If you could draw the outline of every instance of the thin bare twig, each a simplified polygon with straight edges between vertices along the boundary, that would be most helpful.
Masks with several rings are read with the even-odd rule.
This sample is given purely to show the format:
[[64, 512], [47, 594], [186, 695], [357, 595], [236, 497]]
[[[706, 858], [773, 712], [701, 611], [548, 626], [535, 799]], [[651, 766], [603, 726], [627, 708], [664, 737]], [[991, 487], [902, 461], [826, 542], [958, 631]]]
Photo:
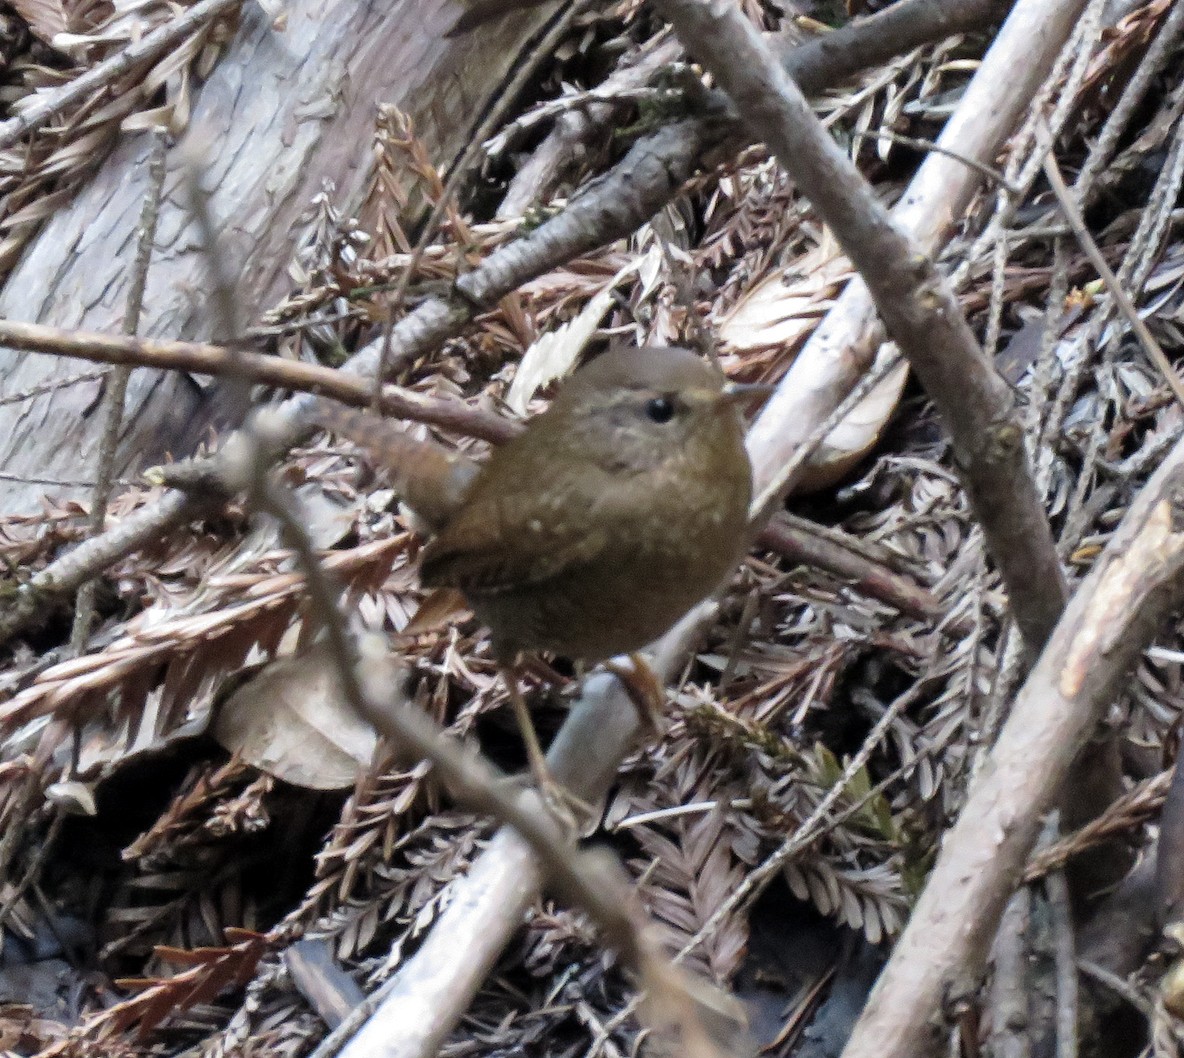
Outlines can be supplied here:
[[30, 105], [20, 115], [0, 124], [0, 149], [11, 146], [23, 135], [40, 127], [70, 106], [125, 74], [141, 63], [159, 57], [204, 24], [228, 13], [241, 4], [242, 0], [201, 0], [181, 15], [156, 29], [55, 91]]
[[989, 1007], [991, 1015], [990, 1052], [995, 1058], [1031, 1058], [1030, 1024], [1030, 988], [1027, 980], [1028, 958], [1027, 937], [1032, 891], [1024, 885], [1011, 898], [1003, 915], [993, 949], [994, 970], [989, 993]]
[[[1055, 1024], [1056, 1058], [1076, 1058], [1078, 1051], [1078, 974], [1076, 944], [1069, 883], [1063, 870], [1054, 870], [1044, 878], [1044, 887], [1047, 900], [1055, 983]], [[1058, 812], [1049, 813], [1040, 844], [1045, 847], [1054, 840], [1061, 828]]]
[[1162, 780], [1163, 804], [1157, 846], [1155, 885], [1156, 919], [1162, 925], [1179, 922], [1184, 911], [1184, 766], [1179, 755], [1173, 768], [1157, 777]]
[[[124, 335], [135, 336], [138, 330], [163, 191], [168, 137], [162, 129], [153, 133], [155, 137], [149, 163], [149, 182], [140, 218], [138, 243], [127, 297], [123, 328]], [[98, 455], [95, 487], [92, 493], [88, 524], [91, 536], [102, 531], [113, 486], [116, 455], [131, 367], [127, 365], [117, 365], [108, 370], [104, 399], [105, 415]], [[83, 584], [78, 592], [70, 643], [71, 652], [80, 653], [89, 635], [93, 618], [97, 582], [92, 579]]]
[[1107, 987], [1118, 995], [1147, 1018], [1149, 1022], [1155, 1018], [1155, 1012], [1152, 1003], [1127, 980], [1116, 975], [1101, 965], [1085, 959], [1079, 959], [1077, 965], [1081, 972]]
[[1078, 974], [1075, 939], [1068, 882], [1063, 872], [1054, 872], [1045, 879], [1045, 886], [1049, 901], [1056, 983], [1056, 1058], [1078, 1058]]
[[[61, 830], [65, 820], [65, 811], [59, 806], [55, 805], [49, 827], [34, 848], [31, 859], [17, 883], [5, 887], [6, 891], [4, 902], [0, 909], [0, 928], [6, 926], [10, 916], [31, 886], [36, 883]], [[31, 795], [36, 792], [38, 783], [34, 783], [25, 787], [28, 797], [27, 803], [32, 800]]]
[[[824, 532], [801, 519], [774, 517], [757, 536], [758, 543], [797, 563], [828, 571], [848, 581], [857, 589], [919, 619], [939, 622], [947, 615], [949, 608], [930, 591], [878, 563], [842, 546], [835, 534]], [[965, 635], [971, 628], [966, 618], [949, 622], [944, 628], [952, 635]]]
[[767, 521], [792, 490], [807, 462], [822, 443], [858, 406], [882, 382], [898, 368], [903, 358], [897, 353], [888, 355], [862, 375], [822, 421], [816, 425], [792, 454], [768, 479], [756, 494], [750, 507], [750, 522], [760, 525]]
[[223, 251], [221, 237], [214, 220], [211, 205], [211, 193], [203, 184], [206, 168], [202, 152], [204, 145], [198, 137], [188, 142], [181, 168], [189, 209], [197, 235], [210, 291], [208, 303], [213, 315], [212, 333], [221, 333], [228, 344], [229, 370], [227, 384], [222, 395], [223, 414], [232, 423], [242, 422], [250, 408], [250, 388], [237, 366], [241, 353], [238, 341], [240, 327], [237, 277], [230, 274], [230, 255]]
[[1045, 173], [1063, 214], [1073, 234], [1102, 279], [1137, 338], [1144, 351], [1166, 382], [1179, 403], [1184, 407], [1184, 383], [1140, 316], [1137, 309], [1118, 278], [1108, 264], [1088, 230], [1079, 209], [1063, 179], [1051, 148], [1051, 135], [1043, 125], [1041, 131], [1042, 145], [1046, 152], [1043, 164]]
[[1091, 145], [1089, 153], [1074, 185], [1074, 191], [1087, 206], [1092, 203], [1101, 186], [1098, 177], [1109, 163], [1120, 139], [1145, 96], [1153, 80], [1172, 53], [1174, 44], [1184, 30], [1184, 5], [1173, 2], [1162, 25], [1152, 40], [1133, 75], [1126, 81], [1120, 99], [1108, 116], [1102, 129]]
[[224, 495], [199, 497], [173, 491], [158, 502], [125, 517], [114, 527], [81, 543], [19, 586], [0, 615], [0, 642], [4, 641], [40, 617], [44, 617], [54, 602], [72, 594], [85, 582], [119, 559], [145, 546], [173, 528], [189, 521], [225, 501]]
[[990, 183], [999, 185], [1010, 194], [1017, 196], [1021, 193], [1019, 188], [1011, 184], [1004, 173], [995, 167], [971, 157], [962, 154], [932, 140], [909, 136], [883, 129], [873, 130], [857, 130], [853, 138], [857, 142], [867, 139], [879, 140], [911, 147], [921, 151], [942, 154], [959, 162], [984, 176]]
[[19, 392], [0, 397], [0, 406], [31, 401], [38, 396], [54, 392], [75, 385], [89, 382], [100, 381], [105, 377], [106, 371], [99, 371], [83, 372], [50, 382], [35, 386]]
[[870, 292], [880, 316], [943, 417], [974, 513], [983, 527], [989, 551], [1007, 586], [1010, 604], [1030, 652], [1037, 653], [1064, 606], [1067, 589], [1050, 528], [1035, 487], [1011, 390], [986, 358], [961, 313], [955, 294], [920, 247], [893, 223], [889, 213], [817, 119], [797, 85], [783, 72], [754, 26], [734, 5], [701, 0], [654, 0], [684, 42], [733, 99], [744, 120], [758, 133], [825, 219]]
[[[342, 369], [244, 351], [233, 352], [227, 347], [205, 343], [135, 338], [87, 331], [70, 330], [12, 320], [0, 320], [0, 342], [9, 347], [106, 363], [188, 371], [225, 377], [235, 374], [251, 382], [287, 390], [319, 395], [359, 408], [369, 404], [372, 389], [367, 381]], [[383, 388], [382, 412], [390, 416], [434, 425], [464, 435], [498, 443], [508, 440], [516, 430], [511, 420], [450, 398], [433, 398], [402, 387], [388, 385]]]

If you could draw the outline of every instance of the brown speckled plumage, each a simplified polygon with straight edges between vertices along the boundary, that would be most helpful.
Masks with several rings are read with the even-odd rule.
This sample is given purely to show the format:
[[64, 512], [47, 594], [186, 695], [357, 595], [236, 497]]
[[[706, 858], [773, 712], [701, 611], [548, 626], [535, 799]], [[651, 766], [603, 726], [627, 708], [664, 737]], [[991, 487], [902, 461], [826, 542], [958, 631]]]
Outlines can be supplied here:
[[[722, 374], [686, 350], [649, 348], [608, 352], [571, 378], [549, 409], [532, 420], [523, 434], [498, 449], [477, 475], [458, 510], [424, 550], [420, 574], [425, 585], [459, 588], [492, 632], [496, 655], [508, 662], [521, 650], [544, 650], [591, 661], [639, 649], [658, 637], [718, 585], [742, 554], [752, 479], [740, 421], [724, 392]], [[668, 422], [655, 422], [646, 411], [654, 400], [669, 402], [673, 412]]]
[[[415, 440], [398, 428], [367, 414], [324, 404], [314, 415], [319, 423], [360, 443], [389, 467], [395, 489], [436, 534], [423, 551], [420, 575], [425, 586], [458, 588], [491, 632], [497, 658], [510, 664], [520, 651], [545, 650], [588, 662], [638, 650], [658, 637], [715, 588], [743, 554], [752, 477], [740, 422], [719, 371], [684, 348], [649, 348], [607, 352], [571, 377], [549, 408], [481, 465], [431, 442]], [[654, 409], [669, 412], [669, 419], [655, 422]]]

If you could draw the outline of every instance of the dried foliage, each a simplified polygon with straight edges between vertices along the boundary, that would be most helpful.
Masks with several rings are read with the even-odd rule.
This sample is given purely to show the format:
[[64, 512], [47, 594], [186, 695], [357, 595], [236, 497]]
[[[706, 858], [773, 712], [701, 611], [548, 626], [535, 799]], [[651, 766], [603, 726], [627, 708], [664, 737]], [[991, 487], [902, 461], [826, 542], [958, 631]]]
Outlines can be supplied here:
[[[383, 746], [349, 795], [295, 789], [227, 756], [205, 736], [216, 708], [262, 662], [303, 652], [311, 642], [300, 578], [272, 531], [233, 511], [125, 560], [104, 578], [103, 623], [80, 658], [62, 657], [62, 627], [13, 648], [1, 676], [0, 861], [10, 948], [35, 934], [42, 905], [9, 898], [29, 870], [58, 913], [89, 920], [107, 987], [76, 974], [79, 1026], [30, 1010], [0, 1010], [1, 1045], [44, 1053], [201, 1052], [304, 1055], [322, 1029], [277, 956], [298, 936], [321, 936], [367, 990], [391, 975], [450, 898], [448, 886], [484, 847], [490, 824], [451, 810], [425, 767], [396, 770]], [[906, 919], [936, 846], [994, 735], [1019, 670], [1004, 599], [929, 406], [901, 381], [878, 403], [872, 432], [837, 454], [844, 483], [801, 501], [798, 511], [846, 534], [864, 557], [931, 590], [949, 609], [941, 622], [911, 618], [833, 574], [755, 551], [734, 581], [719, 622], [671, 702], [667, 730], [625, 765], [597, 836], [622, 852], [672, 950], [723, 982], [757, 978], [776, 993], [785, 1054], [796, 1018], [819, 999], [783, 985], [797, 970], [759, 965], [747, 879], [786, 841], [802, 839], [769, 890], [782, 905], [810, 904], [825, 928], [828, 974], [846, 949], [891, 941]], [[494, 404], [511, 394], [526, 407], [559, 364], [549, 332], [592, 346], [611, 336], [661, 342], [682, 339], [697, 320], [719, 333], [724, 367], [738, 379], [777, 379], [839, 293], [850, 270], [800, 195], [756, 148], [725, 169], [700, 176], [681, 199], [632, 238], [529, 283], [457, 341], [405, 369], [405, 385]], [[1086, 569], [1184, 418], [1137, 348], [1038, 184], [1016, 201], [995, 186], [977, 200], [943, 259], [960, 277], [964, 308], [1023, 397], [1028, 438], [1064, 558]], [[358, 626], [380, 630], [399, 645], [414, 698], [456, 737], [472, 738], [510, 768], [522, 764], [483, 631], [470, 620], [401, 636], [421, 600], [414, 572], [418, 541], [384, 486], [360, 475], [353, 457], [319, 441], [291, 456], [281, 473], [299, 489], [327, 565], [342, 584]], [[375, 170], [365, 204], [350, 217], [327, 189], [310, 207], [317, 235], [292, 265], [293, 294], [261, 320], [283, 355], [334, 357], [374, 332], [409, 261], [407, 178], [425, 203], [438, 201], [443, 184], [402, 115], [383, 110], [375, 125]], [[624, 1053], [637, 1043], [628, 988], [578, 914], [541, 905], [443, 1053]], [[1156, 77], [1133, 132], [1103, 172], [1089, 223], [1170, 356], [1184, 346], [1184, 247], [1177, 235], [1184, 85], [1178, 60]], [[820, 110], [885, 197], [893, 200], [964, 85], [985, 42], [958, 39], [902, 57], [826, 97]], [[148, 75], [32, 138], [3, 183], [4, 263], [56, 201], [46, 183], [65, 190], [160, 84], [182, 119], [191, 82], [225, 29], [212, 27]], [[1074, 119], [1061, 130], [1057, 153], [1066, 171], [1077, 170], [1170, 5], [1151, 0], [1075, 51], [1085, 60], [1055, 83]], [[1111, 717], [1131, 754], [1169, 764], [1184, 693], [1178, 629], [1151, 651]], [[165, 14], [163, 7], [110, 10], [20, 3], [33, 35], [91, 60]], [[32, 518], [0, 518], [0, 556], [16, 577], [26, 577], [84, 534], [85, 510], [64, 504]], [[407, 286], [408, 303], [514, 235], [510, 224], [475, 224], [451, 209]], [[571, 45], [587, 71], [650, 46], [654, 26], [628, 5]], [[1141, 842], [1158, 802], [1141, 790], [1104, 825]], [[63, 821], [58, 784], [89, 784], [98, 815]], [[519, 147], [564, 109], [545, 103], [497, 142]], [[58, 82], [68, 73], [12, 59], [6, 75], [32, 88]], [[544, 736], [561, 721], [563, 692], [530, 687]], [[1012, 182], [1035, 146], [1020, 136], [998, 162]], [[645, 116], [645, 92], [617, 99], [621, 129]], [[109, 518], [121, 519], [153, 495], [133, 486], [114, 501]], [[36, 850], [47, 831], [63, 834], [44, 863]], [[510, 163], [494, 156], [483, 197]]]
[[[121, 131], [160, 125], [178, 132], [186, 126], [197, 84], [209, 71], [234, 31], [237, 18], [200, 24], [189, 37], [158, 60], [134, 67], [60, 113], [53, 121], [0, 153], [0, 276], [8, 273], [25, 245], [47, 218], [73, 195], [117, 141]], [[3, 97], [7, 114], [20, 114], [23, 109], [185, 11], [187, 5], [148, 0], [130, 4], [91, 3], [86, 0], [19, 0], [13, 5], [39, 44], [3, 66]]]

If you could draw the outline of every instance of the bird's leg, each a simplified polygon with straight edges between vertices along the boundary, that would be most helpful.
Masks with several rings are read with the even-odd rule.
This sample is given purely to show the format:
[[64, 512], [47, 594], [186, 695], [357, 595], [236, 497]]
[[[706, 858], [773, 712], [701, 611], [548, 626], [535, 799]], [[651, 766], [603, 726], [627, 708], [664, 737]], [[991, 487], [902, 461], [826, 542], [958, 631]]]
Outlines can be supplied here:
[[664, 688], [653, 670], [640, 654], [632, 651], [629, 655], [630, 666], [626, 666], [612, 660], [605, 662], [605, 667], [620, 680], [635, 708], [642, 726], [652, 737], [661, 734], [666, 697]]
[[519, 730], [525, 744], [530, 771], [537, 785], [542, 789], [545, 785], [554, 785], [554, 781], [550, 774], [533, 722], [519, 686], [517, 666], [503, 667], [501, 671], [504, 684], [507, 690]]
[[[552, 775], [548, 766], [531, 717], [519, 685], [517, 665], [506, 665], [501, 667], [501, 674], [508, 693], [518, 726], [526, 748], [530, 772], [540, 792], [546, 800], [562, 809], [568, 809], [586, 821], [595, 815], [592, 807], [560, 784]], [[580, 818], [568, 822], [581, 823]]]

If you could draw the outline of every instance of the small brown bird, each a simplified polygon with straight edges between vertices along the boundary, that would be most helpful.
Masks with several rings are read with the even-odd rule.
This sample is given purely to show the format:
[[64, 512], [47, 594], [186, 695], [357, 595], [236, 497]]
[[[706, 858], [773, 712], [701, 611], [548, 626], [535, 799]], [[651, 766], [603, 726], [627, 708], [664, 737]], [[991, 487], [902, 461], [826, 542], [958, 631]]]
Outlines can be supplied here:
[[[681, 348], [645, 348], [607, 352], [573, 375], [550, 406], [480, 466], [439, 446], [419, 442], [371, 417], [326, 405], [320, 423], [351, 437], [394, 465], [395, 486], [437, 533], [422, 553], [421, 578], [425, 586], [459, 589], [492, 635], [493, 652], [504, 671], [513, 671], [520, 653], [541, 650], [592, 663], [639, 650], [666, 632], [682, 615], [716, 588], [745, 551], [752, 474], [735, 402], [761, 387], [730, 385], [715, 367]], [[538, 779], [545, 776], [542, 756], [514, 678], [506, 678]]]

